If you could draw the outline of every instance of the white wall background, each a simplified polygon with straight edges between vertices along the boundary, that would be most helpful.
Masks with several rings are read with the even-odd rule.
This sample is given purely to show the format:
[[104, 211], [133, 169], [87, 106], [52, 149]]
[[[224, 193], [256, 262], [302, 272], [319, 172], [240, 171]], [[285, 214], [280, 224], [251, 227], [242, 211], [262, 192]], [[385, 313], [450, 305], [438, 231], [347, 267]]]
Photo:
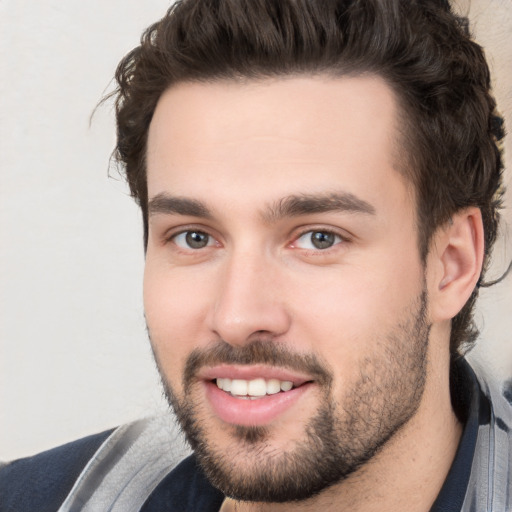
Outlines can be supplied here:
[[[149, 414], [164, 407], [145, 332], [141, 296], [143, 256], [139, 213], [120, 178], [107, 178], [109, 156], [114, 144], [113, 117], [109, 107], [100, 108], [89, 127], [89, 116], [110, 81], [118, 60], [137, 43], [141, 31], [165, 12], [169, 2], [164, 0], [37, 0], [0, 0], [0, 460], [23, 456]], [[497, 95], [512, 131], [512, 5], [509, 0], [473, 0], [470, 7], [478, 38], [488, 51], [495, 75]], [[475, 357], [486, 360], [501, 379], [512, 375], [512, 278], [484, 294], [478, 318], [485, 328]], [[504, 229], [492, 275], [497, 277], [512, 257], [510, 199], [508, 195], [508, 228]], [[460, 0], [461, 9], [468, 9], [469, 1]], [[511, 137], [507, 141], [508, 155], [512, 154]], [[512, 182], [509, 172], [507, 180], [511, 190]]]

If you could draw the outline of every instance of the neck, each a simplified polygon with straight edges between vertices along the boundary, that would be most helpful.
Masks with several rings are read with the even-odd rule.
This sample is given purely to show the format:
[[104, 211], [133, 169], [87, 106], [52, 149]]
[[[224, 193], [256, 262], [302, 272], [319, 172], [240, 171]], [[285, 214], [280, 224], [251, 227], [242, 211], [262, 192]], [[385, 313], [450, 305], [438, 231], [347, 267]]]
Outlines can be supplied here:
[[421, 403], [415, 415], [393, 436], [373, 459], [341, 483], [331, 487], [314, 497], [299, 503], [272, 504], [266, 503], [233, 502], [230, 508], [239, 512], [296, 511], [304, 512], [321, 510], [326, 512], [348, 510], [352, 512], [395, 512], [399, 511], [416, 512], [428, 512], [435, 500], [447, 476], [458, 446], [463, 429], [452, 408], [449, 381], [449, 362], [447, 358], [440, 369], [440, 361], [431, 361], [429, 375]]

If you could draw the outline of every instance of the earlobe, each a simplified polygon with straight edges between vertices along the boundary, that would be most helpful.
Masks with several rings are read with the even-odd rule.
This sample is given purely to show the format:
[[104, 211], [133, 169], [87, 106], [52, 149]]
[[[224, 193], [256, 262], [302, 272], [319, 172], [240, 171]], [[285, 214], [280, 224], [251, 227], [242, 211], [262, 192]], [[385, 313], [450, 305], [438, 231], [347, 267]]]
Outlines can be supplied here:
[[447, 225], [440, 229], [435, 236], [433, 256], [437, 261], [435, 266], [437, 270], [431, 292], [431, 307], [437, 320], [447, 320], [452, 318], [461, 310], [473, 291], [479, 279], [483, 263], [484, 245], [484, 236], [482, 219], [480, 209], [473, 207], [461, 211], [455, 214]]

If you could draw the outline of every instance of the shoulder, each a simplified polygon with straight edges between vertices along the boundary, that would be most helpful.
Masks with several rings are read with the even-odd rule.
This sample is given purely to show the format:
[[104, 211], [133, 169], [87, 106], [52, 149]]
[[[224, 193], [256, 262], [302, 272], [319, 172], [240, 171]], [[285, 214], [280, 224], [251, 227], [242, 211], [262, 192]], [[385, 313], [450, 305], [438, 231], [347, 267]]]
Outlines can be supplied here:
[[79, 510], [83, 512], [96, 512], [100, 510], [143, 510], [147, 512], [155, 512], [166, 509], [172, 503], [171, 510], [202, 511], [218, 510], [223, 498], [222, 494], [210, 485], [194, 457], [188, 457], [191, 452], [173, 419], [166, 414], [140, 420], [97, 435], [90, 436], [31, 457], [14, 461], [0, 469], [0, 512], [46, 512], [60, 510]]
[[[160, 483], [190, 452], [171, 416], [165, 414], [138, 420], [101, 434], [89, 437], [36, 456], [11, 463], [0, 471], [0, 512], [48, 511], [52, 510], [94, 512], [101, 510], [140, 510], [144, 503]], [[191, 477], [192, 473], [185, 471], [186, 477], [176, 479], [176, 484]]]
[[66, 497], [78, 477], [88, 462], [113, 430], [109, 430], [104, 432], [86, 437], [30, 457], [19, 459], [11, 462], [0, 468], [0, 512], [20, 512], [37, 510], [41, 512], [57, 510]]
[[512, 498], [512, 482], [510, 475], [512, 468], [512, 408], [509, 397], [510, 391], [508, 383], [503, 384], [494, 378], [492, 371], [472, 359], [471, 364], [477, 376], [481, 392], [480, 405], [478, 413], [479, 421], [477, 440], [473, 459], [469, 489], [471, 490], [467, 497], [468, 507], [462, 510], [473, 510], [470, 506], [479, 503], [492, 503], [491, 510], [498, 512], [510, 510], [509, 505]]

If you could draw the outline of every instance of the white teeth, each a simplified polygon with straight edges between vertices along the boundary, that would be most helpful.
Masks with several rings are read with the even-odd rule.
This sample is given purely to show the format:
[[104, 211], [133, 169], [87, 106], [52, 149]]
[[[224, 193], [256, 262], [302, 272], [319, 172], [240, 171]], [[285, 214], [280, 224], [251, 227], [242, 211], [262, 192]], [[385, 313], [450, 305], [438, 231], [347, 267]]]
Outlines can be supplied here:
[[293, 386], [293, 383], [290, 381], [282, 381], [280, 385], [281, 390], [285, 392], [291, 390]]
[[253, 379], [249, 381], [241, 379], [217, 378], [216, 383], [219, 388], [236, 396], [262, 397], [262, 396], [275, 394], [281, 391], [290, 391], [293, 387], [293, 383], [290, 381], [281, 381], [277, 379], [272, 379], [266, 380], [262, 378]]
[[275, 394], [280, 392], [281, 390], [281, 384], [279, 380], [275, 379], [270, 379], [266, 384], [266, 390], [267, 394]]
[[223, 383], [222, 389], [227, 392], [231, 392], [232, 382], [232, 380], [228, 378], [224, 379], [221, 380], [225, 381]]
[[232, 381], [231, 388], [231, 392], [233, 395], [237, 395], [242, 396], [247, 395], [248, 387], [248, 382], [245, 380], [237, 379], [233, 379]]
[[247, 394], [253, 396], [266, 396], [266, 384], [265, 379], [261, 378], [257, 378], [248, 382], [247, 390]]

